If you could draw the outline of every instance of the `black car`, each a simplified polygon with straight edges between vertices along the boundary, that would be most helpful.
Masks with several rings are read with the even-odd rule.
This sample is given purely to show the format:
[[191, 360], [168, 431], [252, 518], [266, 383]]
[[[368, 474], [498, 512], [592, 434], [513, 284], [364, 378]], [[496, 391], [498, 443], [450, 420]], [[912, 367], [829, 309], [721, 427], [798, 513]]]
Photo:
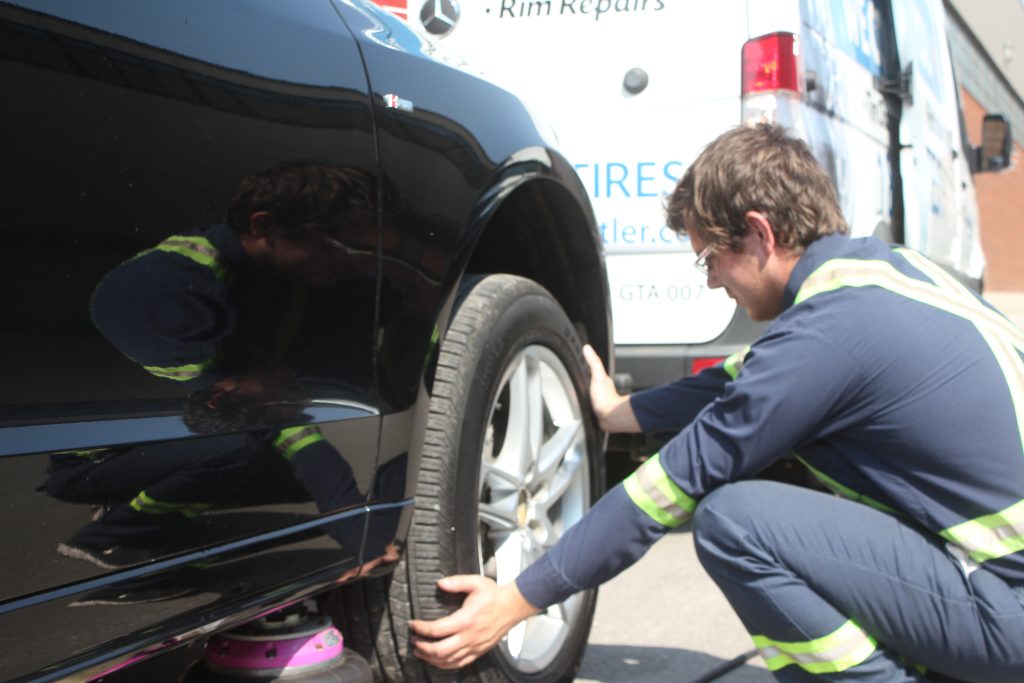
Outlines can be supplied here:
[[[0, 398], [0, 549], [0, 680], [130, 680], [138, 662], [182, 650], [285, 606], [306, 605], [332, 615], [349, 651], [362, 653], [379, 681], [449, 680], [410, 657], [407, 619], [437, 617], [455, 608], [434, 586], [447, 573], [483, 573], [506, 583], [580, 517], [603, 488], [602, 439], [590, 412], [580, 345], [589, 342], [609, 361], [610, 315], [601, 249], [588, 200], [572, 168], [523, 104], [370, 3], [359, 0], [17, 0], [0, 2], [0, 120], [3, 132], [3, 302]], [[525, 623], [460, 680], [571, 681], [585, 644], [596, 596], [586, 592]]]

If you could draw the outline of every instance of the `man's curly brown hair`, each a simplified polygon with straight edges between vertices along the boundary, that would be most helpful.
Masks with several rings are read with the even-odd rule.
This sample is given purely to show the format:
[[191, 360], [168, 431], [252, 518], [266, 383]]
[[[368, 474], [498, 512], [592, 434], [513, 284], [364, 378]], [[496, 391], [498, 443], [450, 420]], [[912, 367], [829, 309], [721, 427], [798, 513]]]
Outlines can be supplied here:
[[799, 253], [817, 239], [827, 234], [848, 232], [832, 183], [805, 143], [789, 134], [784, 127], [774, 124], [760, 124], [755, 127], [736, 127], [724, 133], [706, 147], [679, 181], [666, 206], [667, 221], [671, 228], [682, 235], [693, 229], [706, 244], [725, 247], [733, 251], [741, 251], [748, 231], [744, 216], [750, 210], [764, 215], [773, 228], [778, 244]]

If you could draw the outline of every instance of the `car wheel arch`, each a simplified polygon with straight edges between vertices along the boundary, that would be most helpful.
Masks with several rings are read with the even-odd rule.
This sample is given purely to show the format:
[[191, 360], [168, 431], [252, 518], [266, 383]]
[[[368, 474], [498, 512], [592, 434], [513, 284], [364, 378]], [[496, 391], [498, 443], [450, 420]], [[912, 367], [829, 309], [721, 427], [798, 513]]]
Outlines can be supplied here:
[[606, 360], [611, 352], [610, 312], [607, 307], [607, 283], [600, 241], [588, 203], [581, 204], [582, 189], [571, 186], [556, 175], [532, 173], [519, 178], [510, 190], [503, 192], [500, 201], [492, 203], [483, 220], [475, 221], [478, 226], [471, 236], [471, 247], [461, 269], [462, 274], [505, 273], [526, 277], [545, 287], [563, 307], [581, 338], [595, 347]]

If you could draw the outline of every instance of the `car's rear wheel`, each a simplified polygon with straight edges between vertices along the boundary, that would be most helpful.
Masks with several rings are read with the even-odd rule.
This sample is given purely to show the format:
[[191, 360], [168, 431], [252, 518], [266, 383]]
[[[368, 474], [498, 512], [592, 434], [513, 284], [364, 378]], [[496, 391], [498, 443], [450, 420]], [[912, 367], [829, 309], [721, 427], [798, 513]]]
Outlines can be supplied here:
[[[425, 667], [409, 655], [406, 622], [410, 615], [430, 620], [447, 614], [458, 606], [436, 590], [436, 579], [454, 573], [482, 573], [503, 584], [511, 581], [583, 515], [599, 492], [603, 478], [599, 440], [587, 399], [585, 370], [575, 329], [551, 295], [531, 280], [506, 274], [473, 278], [465, 284], [441, 349], [433, 387], [412, 531], [403, 561], [391, 578], [387, 613], [369, 621], [385, 628], [376, 628], [377, 667], [383, 680], [454, 680], [454, 675]], [[573, 680], [586, 643], [595, 603], [596, 590], [578, 594], [517, 626], [494, 650], [458, 676], [459, 680], [556, 682]], [[397, 658], [386, 657], [387, 648], [393, 647]], [[371, 586], [353, 587], [366, 595]]]

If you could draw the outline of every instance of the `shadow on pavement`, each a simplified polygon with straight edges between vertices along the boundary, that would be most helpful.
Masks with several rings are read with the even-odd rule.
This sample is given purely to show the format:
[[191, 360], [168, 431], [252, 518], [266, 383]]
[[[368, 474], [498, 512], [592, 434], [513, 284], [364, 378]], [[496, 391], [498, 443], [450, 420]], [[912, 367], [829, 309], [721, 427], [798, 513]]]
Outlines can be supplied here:
[[[578, 683], [589, 681], [600, 683], [634, 683], [639, 680], [648, 683], [691, 683], [699, 680], [728, 661], [706, 654], [683, 649], [591, 644], [587, 650], [577, 678]], [[741, 664], [735, 668], [714, 679], [714, 683], [774, 683], [775, 679], [766, 669], [748, 664]], [[761, 662], [756, 658], [750, 661]]]

